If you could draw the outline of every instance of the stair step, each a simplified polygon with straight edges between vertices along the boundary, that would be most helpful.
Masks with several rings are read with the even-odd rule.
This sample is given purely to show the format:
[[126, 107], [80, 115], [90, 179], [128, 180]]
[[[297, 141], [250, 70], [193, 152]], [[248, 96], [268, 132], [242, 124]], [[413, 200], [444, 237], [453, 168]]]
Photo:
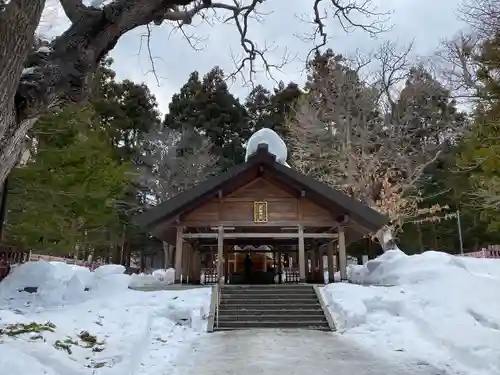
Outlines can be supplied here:
[[264, 316], [271, 315], [280, 315], [280, 314], [289, 316], [290, 315], [311, 315], [309, 316], [319, 315], [323, 316], [324, 314], [323, 310], [319, 306], [315, 309], [309, 307], [302, 309], [294, 308], [272, 309], [261, 309], [257, 308], [253, 309], [241, 308], [235, 308], [227, 309], [220, 310], [221, 314], [228, 315], [260, 315]]
[[220, 301], [221, 305], [233, 305], [237, 304], [241, 305], [258, 304], [268, 304], [292, 306], [297, 305], [314, 305], [318, 304], [317, 299], [310, 298], [304, 299], [305, 298], [297, 299], [262, 299], [252, 298], [248, 299], [244, 298], [227, 298], [222, 296]]
[[278, 290], [226, 290], [222, 290], [222, 294], [227, 295], [241, 295], [250, 296], [256, 294], [261, 294], [268, 295], [278, 296], [302, 295], [316, 295], [313, 290], [282, 290], [284, 291]]
[[224, 313], [220, 313], [218, 319], [219, 323], [221, 322], [238, 321], [258, 321], [262, 320], [271, 322], [280, 321], [295, 321], [299, 322], [306, 321], [314, 321], [322, 323], [327, 322], [324, 314], [322, 315], [317, 314], [313, 315], [296, 315], [298, 314], [290, 315], [283, 315], [285, 314], [273, 315], [268, 314], [261, 316], [263, 315], [229, 315]]
[[286, 295], [293, 294], [315, 294], [314, 289], [284, 289], [282, 290], [278, 288], [276, 289], [251, 289], [245, 290], [243, 289], [223, 288], [222, 291], [223, 294], [272, 294], [277, 295], [282, 294]]
[[249, 300], [258, 299], [272, 299], [287, 300], [294, 301], [304, 299], [311, 299], [316, 300], [318, 297], [314, 294], [279, 294], [275, 293], [271, 294], [254, 293], [242, 294], [234, 294], [222, 293], [221, 299], [245, 299]]
[[271, 321], [257, 320], [255, 321], [219, 321], [217, 326], [213, 327], [217, 329], [222, 328], [236, 328], [234, 329], [243, 328], [300, 328], [317, 329], [330, 330], [328, 323], [325, 321], [308, 320], [306, 321]]
[[222, 304], [218, 307], [220, 311], [231, 310], [258, 310], [263, 311], [292, 309], [293, 310], [300, 310], [321, 309], [320, 303], [316, 303], [304, 304], [279, 304], [261, 303], [227, 304]]

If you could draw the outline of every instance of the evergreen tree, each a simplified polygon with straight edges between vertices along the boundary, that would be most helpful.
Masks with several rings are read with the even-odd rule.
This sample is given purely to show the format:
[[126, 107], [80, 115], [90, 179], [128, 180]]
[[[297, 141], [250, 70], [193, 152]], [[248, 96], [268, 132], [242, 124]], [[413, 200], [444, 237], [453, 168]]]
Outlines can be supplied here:
[[109, 247], [113, 242], [108, 233], [119, 224], [114, 203], [122, 198], [129, 182], [129, 166], [115, 161], [105, 132], [90, 125], [95, 117], [92, 109], [73, 109], [69, 108], [57, 114], [41, 117], [34, 131], [33, 153], [36, 157], [24, 167], [14, 170], [11, 181], [9, 195], [7, 232], [10, 239], [32, 248], [54, 254], [66, 254], [101, 244]]
[[218, 164], [222, 171], [243, 162], [245, 153], [244, 144], [251, 134], [252, 130], [248, 115], [243, 105], [230, 93], [224, 78], [224, 72], [217, 66], [200, 80], [198, 72], [192, 72], [186, 84], [181, 89], [179, 93], [174, 95], [169, 106], [169, 112], [165, 117], [164, 122], [165, 128], [180, 131], [187, 126], [193, 128], [202, 135], [207, 137], [212, 145], [211, 153], [219, 159]]
[[260, 85], [256, 86], [251, 92], [247, 98], [245, 103], [252, 125], [254, 131], [258, 130], [264, 127], [270, 128], [277, 132], [281, 137], [287, 140], [289, 136], [289, 132], [287, 120], [294, 114], [294, 110], [297, 102], [300, 97], [301, 93], [300, 89], [297, 84], [291, 82], [285, 86], [284, 82], [280, 82], [278, 86], [274, 89], [272, 93]]

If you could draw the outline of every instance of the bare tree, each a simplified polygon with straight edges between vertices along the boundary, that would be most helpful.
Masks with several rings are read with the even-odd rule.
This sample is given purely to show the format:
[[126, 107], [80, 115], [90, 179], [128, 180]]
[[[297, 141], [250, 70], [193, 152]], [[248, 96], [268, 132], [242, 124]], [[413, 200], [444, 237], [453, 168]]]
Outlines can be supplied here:
[[[221, 20], [222, 12], [228, 16], [222, 21], [235, 25], [245, 57], [239, 61], [236, 72], [242, 72], [245, 67], [252, 75], [255, 71], [254, 64], [259, 58], [267, 70], [273, 67], [265, 58], [265, 50], [252, 40], [249, 29], [249, 21], [258, 14], [258, 8], [265, 0], [223, 0], [216, 2], [209, 0], [113, 0], [109, 2], [95, 1], [92, 6], [83, 5], [82, 0], [58, 0], [71, 24], [64, 33], [50, 42], [49, 46], [32, 50], [36, 30], [46, 4], [45, 0], [12, 0], [0, 2], [0, 185], [14, 165], [28, 131], [34, 124], [39, 116], [49, 110], [73, 103], [80, 103], [87, 98], [90, 75], [96, 70], [100, 61], [116, 44], [121, 36], [131, 30], [141, 26], [170, 24], [183, 30], [197, 17], [204, 19], [211, 17]], [[315, 14], [312, 24], [321, 43], [326, 41], [327, 34], [323, 15], [327, 6], [333, 9], [333, 17], [346, 28], [352, 27], [361, 28], [370, 33], [380, 32], [380, 14], [375, 11], [370, 0], [358, 2], [354, 0], [310, 0]], [[364, 16], [370, 20], [366, 23], [358, 21]]]
[[145, 185], [149, 187], [151, 193], [154, 197], [155, 203], [160, 203], [200, 183], [218, 170], [217, 163], [218, 157], [211, 153], [212, 144], [208, 139], [190, 127], [186, 126], [180, 131], [169, 129], [164, 129], [160, 132], [154, 131], [147, 138], [143, 158], [147, 168], [143, 168], [140, 178]]
[[[219, 158], [211, 153], [212, 145], [208, 139], [187, 125], [180, 131], [164, 128], [160, 131], [152, 131], [146, 139], [139, 176], [141, 185], [149, 187], [148, 194], [152, 199], [155, 205], [172, 197], [198, 184], [218, 171], [217, 162]], [[165, 268], [171, 268], [173, 264], [173, 247], [164, 242], [163, 247], [165, 255]]]
[[374, 235], [385, 250], [396, 248], [394, 236], [404, 223], [409, 221], [438, 220], [443, 207], [435, 206], [424, 210], [419, 208], [419, 203], [424, 199], [419, 190], [425, 168], [437, 160], [447, 144], [463, 132], [467, 123], [462, 115], [455, 112], [446, 90], [421, 67], [412, 67], [407, 57], [409, 49], [399, 52], [393, 46], [385, 44], [375, 56], [380, 64], [378, 79], [374, 84], [360, 80], [356, 67], [347, 66], [342, 58], [329, 52], [317, 56], [310, 65], [309, 90], [299, 105], [294, 122], [290, 126], [292, 133], [293, 165], [306, 173], [311, 173], [321, 180], [389, 216], [390, 224]]
[[480, 68], [477, 58], [481, 53], [481, 49], [484, 42], [496, 36], [500, 27], [500, 0], [464, 0], [458, 10], [460, 18], [467, 24], [468, 28], [451, 40], [447, 40], [442, 43], [442, 50], [437, 53], [438, 60], [443, 77], [447, 82], [455, 97], [463, 99], [467, 102], [474, 101], [481, 97], [482, 90], [484, 86], [477, 75]]

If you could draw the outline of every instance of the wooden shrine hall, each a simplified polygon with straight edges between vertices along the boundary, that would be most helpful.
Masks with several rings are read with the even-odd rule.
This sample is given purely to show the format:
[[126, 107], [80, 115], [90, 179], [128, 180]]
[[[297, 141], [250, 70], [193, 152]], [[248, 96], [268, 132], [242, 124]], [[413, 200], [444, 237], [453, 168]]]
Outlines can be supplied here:
[[346, 245], [380, 229], [388, 221], [385, 216], [344, 194], [277, 162], [274, 155], [268, 152], [267, 144], [260, 144], [257, 150], [246, 162], [207, 180], [136, 217], [135, 223], [163, 241], [165, 245], [175, 246], [175, 258], [174, 265], [176, 282], [203, 283], [216, 283], [223, 277], [226, 283], [324, 282], [323, 275], [325, 254], [328, 263], [329, 281], [333, 281], [334, 271], [340, 271], [341, 280], [347, 280], [347, 264]]

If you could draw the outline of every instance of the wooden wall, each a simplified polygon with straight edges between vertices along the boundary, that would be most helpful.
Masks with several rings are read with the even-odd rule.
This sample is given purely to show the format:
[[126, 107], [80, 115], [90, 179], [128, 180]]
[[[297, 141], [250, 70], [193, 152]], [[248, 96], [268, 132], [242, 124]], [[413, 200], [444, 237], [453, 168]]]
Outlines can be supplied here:
[[268, 211], [268, 223], [301, 221], [308, 222], [331, 222], [335, 216], [330, 212], [314, 203], [305, 197], [298, 198], [298, 192], [294, 194], [286, 187], [270, 181], [264, 178], [258, 178], [229, 195], [222, 198], [215, 198], [180, 218], [181, 223], [187, 226], [191, 225], [198, 225], [202, 223], [209, 225], [214, 225], [220, 222], [253, 222], [253, 206], [255, 201], [267, 201]]

